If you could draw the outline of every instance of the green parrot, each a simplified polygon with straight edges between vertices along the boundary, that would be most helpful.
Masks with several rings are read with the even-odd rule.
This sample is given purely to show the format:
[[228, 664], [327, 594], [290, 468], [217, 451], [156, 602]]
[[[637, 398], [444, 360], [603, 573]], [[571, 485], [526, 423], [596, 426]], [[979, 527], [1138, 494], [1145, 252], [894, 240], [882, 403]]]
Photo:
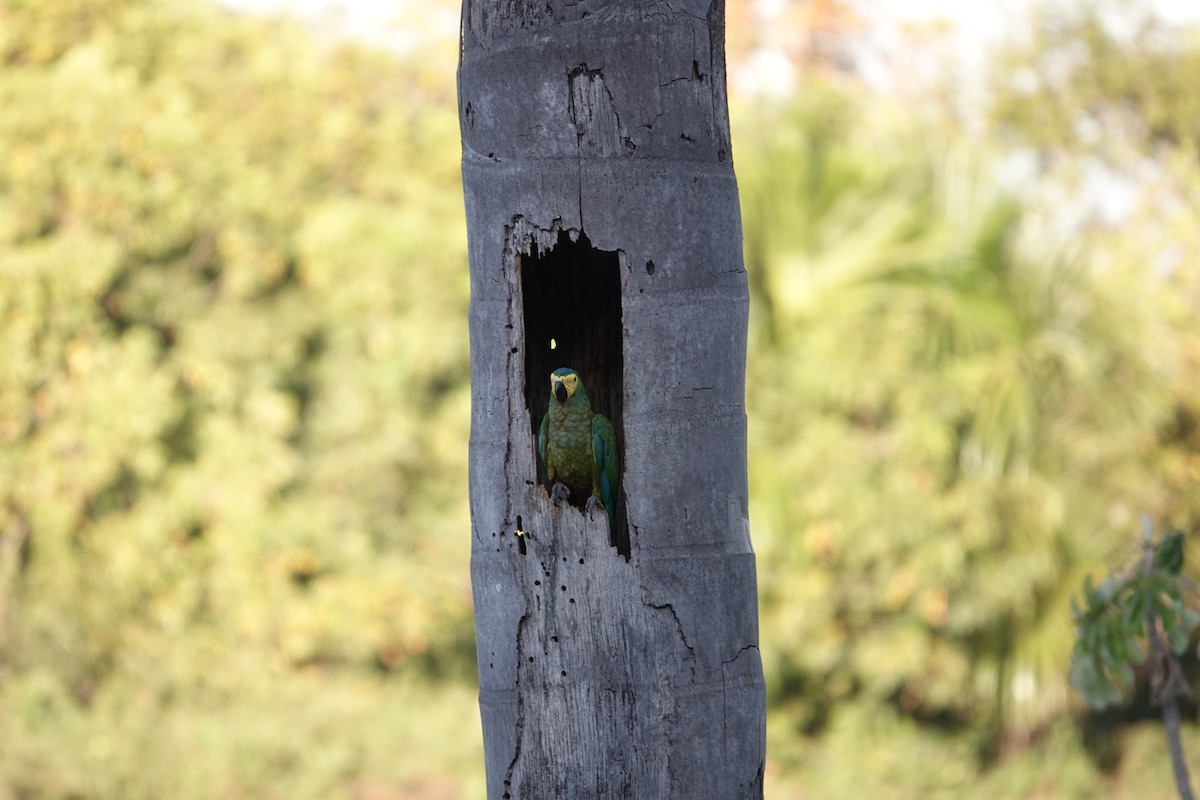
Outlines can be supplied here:
[[615, 528], [615, 508], [619, 471], [619, 462], [614, 426], [603, 415], [593, 412], [582, 380], [576, 371], [564, 367], [551, 372], [549, 408], [540, 425], [537, 442], [539, 458], [552, 485], [551, 498], [556, 505], [572, 492], [590, 493], [585, 508], [590, 517], [598, 505], [602, 506], [607, 514], [611, 539]]

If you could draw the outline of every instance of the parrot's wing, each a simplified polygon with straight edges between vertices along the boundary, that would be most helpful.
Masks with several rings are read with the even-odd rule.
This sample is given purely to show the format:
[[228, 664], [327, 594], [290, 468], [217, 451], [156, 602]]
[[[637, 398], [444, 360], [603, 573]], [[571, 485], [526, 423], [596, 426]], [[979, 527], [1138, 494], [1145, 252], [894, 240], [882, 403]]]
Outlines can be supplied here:
[[548, 435], [549, 415], [548, 411], [543, 417], [539, 430], [537, 438], [537, 453], [539, 460], [549, 479], [553, 477], [550, 473], [550, 469], [546, 459], [546, 443]]
[[610, 524], [615, 518], [615, 501], [619, 471], [619, 461], [614, 427], [603, 415], [595, 414], [592, 423], [592, 448], [596, 473], [601, 490], [601, 500], [609, 514]]

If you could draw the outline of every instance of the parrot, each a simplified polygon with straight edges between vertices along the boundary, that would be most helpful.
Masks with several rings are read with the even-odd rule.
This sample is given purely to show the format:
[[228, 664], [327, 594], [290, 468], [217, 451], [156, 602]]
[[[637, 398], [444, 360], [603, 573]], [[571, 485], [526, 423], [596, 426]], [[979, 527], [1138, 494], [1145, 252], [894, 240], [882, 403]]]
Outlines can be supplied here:
[[557, 505], [572, 492], [589, 493], [585, 509], [590, 518], [597, 507], [603, 507], [607, 515], [610, 538], [615, 542], [615, 501], [617, 494], [619, 463], [614, 426], [606, 417], [593, 411], [581, 377], [574, 369], [563, 367], [551, 372], [549, 408], [542, 420], [537, 439], [538, 455], [551, 486], [551, 499]]

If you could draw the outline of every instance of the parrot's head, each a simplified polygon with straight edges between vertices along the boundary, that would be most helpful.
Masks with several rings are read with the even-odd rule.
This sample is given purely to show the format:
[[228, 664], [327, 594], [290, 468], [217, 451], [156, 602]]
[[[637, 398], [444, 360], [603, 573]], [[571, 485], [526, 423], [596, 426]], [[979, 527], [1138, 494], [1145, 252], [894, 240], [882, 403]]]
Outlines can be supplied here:
[[563, 367], [555, 370], [550, 376], [551, 392], [558, 402], [564, 403], [578, 391], [582, 389], [582, 382], [578, 374], [572, 369]]

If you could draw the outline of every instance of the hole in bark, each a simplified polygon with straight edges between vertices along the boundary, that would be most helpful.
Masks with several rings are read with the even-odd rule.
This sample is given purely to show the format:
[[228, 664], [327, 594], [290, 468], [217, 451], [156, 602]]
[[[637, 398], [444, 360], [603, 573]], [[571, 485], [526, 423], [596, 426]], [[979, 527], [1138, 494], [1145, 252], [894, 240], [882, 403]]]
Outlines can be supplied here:
[[[561, 230], [553, 247], [543, 251], [534, 243], [529, 254], [517, 258], [524, 319], [525, 363], [525, 401], [530, 414], [530, 427], [534, 442], [549, 405], [551, 372], [561, 367], [573, 368], [581, 377], [594, 412], [605, 415], [615, 427], [618, 454], [623, 467], [625, 451], [623, 429], [623, 328], [619, 253], [595, 249], [585, 233], [579, 232], [576, 242]], [[613, 533], [609, 540], [628, 561], [631, 553], [621, 482], [624, 474], [619, 477], [615, 504]], [[573, 487], [567, 502], [583, 511], [591, 492], [591, 487]], [[537, 481], [543, 485], [548, 485], [543, 466], [538, 462]]]

